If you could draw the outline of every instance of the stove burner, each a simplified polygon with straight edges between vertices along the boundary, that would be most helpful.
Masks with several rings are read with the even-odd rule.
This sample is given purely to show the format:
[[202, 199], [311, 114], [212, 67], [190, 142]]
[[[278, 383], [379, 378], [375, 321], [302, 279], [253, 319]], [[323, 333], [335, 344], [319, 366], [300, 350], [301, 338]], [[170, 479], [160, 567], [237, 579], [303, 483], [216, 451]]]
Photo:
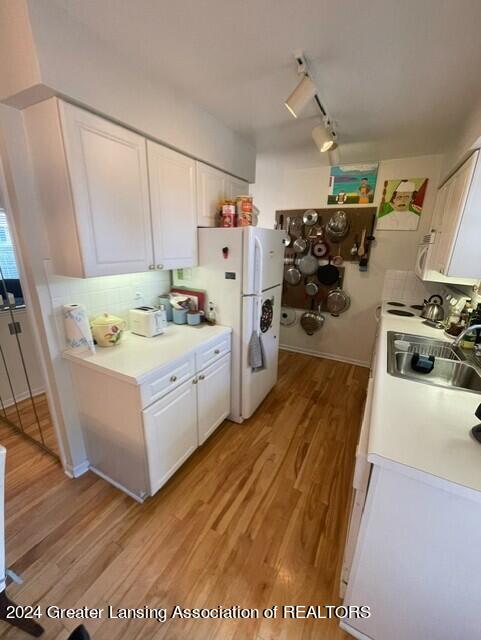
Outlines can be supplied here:
[[396, 310], [389, 310], [386, 312], [393, 315], [409, 317], [413, 317], [416, 315], [413, 313], [408, 311], [395, 309]]
[[415, 304], [416, 305], [411, 305], [411, 308], [417, 310], [421, 310], [423, 309], [423, 305]]
[[403, 303], [395, 301], [391, 301], [387, 303], [389, 305], [399, 307], [403, 307], [407, 306]]

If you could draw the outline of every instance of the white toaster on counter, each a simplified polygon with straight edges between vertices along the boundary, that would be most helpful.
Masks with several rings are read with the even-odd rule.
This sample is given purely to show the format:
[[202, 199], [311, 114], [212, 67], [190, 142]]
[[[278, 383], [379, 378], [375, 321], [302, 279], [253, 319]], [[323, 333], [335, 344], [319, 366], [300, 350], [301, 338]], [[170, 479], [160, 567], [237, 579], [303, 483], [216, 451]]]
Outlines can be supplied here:
[[143, 306], [129, 310], [129, 320], [130, 330], [137, 335], [148, 337], [153, 337], [162, 334], [163, 332], [162, 312], [157, 308], [149, 306]]

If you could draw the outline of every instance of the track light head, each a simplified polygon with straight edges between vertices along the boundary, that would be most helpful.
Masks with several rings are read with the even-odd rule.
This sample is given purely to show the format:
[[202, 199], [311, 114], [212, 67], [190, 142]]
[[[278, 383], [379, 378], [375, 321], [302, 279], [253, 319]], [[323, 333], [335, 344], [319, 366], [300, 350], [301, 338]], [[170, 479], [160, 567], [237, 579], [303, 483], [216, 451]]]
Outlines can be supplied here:
[[284, 103], [285, 105], [292, 115], [297, 118], [305, 107], [306, 107], [310, 100], [312, 100], [316, 94], [316, 86], [308, 75], [304, 75], [300, 82]]
[[317, 125], [312, 131], [312, 137], [316, 145], [321, 153], [332, 151], [338, 147], [337, 143], [328, 129], [323, 125]]

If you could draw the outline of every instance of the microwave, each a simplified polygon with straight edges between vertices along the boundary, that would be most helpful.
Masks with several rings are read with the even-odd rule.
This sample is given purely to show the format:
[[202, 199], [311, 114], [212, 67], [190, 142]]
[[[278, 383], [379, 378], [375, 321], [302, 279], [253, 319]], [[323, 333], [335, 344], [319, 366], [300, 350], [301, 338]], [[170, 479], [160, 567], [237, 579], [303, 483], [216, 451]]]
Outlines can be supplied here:
[[149, 306], [143, 306], [129, 310], [129, 318], [130, 330], [135, 334], [146, 337], [153, 337], [162, 334], [163, 332], [162, 312], [157, 308]]

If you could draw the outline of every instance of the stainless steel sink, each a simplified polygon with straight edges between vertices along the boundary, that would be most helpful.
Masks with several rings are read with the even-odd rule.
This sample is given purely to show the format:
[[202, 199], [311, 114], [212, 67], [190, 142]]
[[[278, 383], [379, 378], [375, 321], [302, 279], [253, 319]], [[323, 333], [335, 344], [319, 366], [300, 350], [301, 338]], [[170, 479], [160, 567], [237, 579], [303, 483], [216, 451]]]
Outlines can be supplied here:
[[[481, 394], [481, 370], [461, 348], [453, 347], [448, 343], [420, 336], [392, 332], [388, 332], [388, 371], [391, 375], [431, 385], [450, 388], [461, 389], [471, 392]], [[412, 357], [415, 352], [421, 355], [433, 355], [435, 359], [432, 371], [428, 373], [421, 373], [412, 369], [411, 365]]]

